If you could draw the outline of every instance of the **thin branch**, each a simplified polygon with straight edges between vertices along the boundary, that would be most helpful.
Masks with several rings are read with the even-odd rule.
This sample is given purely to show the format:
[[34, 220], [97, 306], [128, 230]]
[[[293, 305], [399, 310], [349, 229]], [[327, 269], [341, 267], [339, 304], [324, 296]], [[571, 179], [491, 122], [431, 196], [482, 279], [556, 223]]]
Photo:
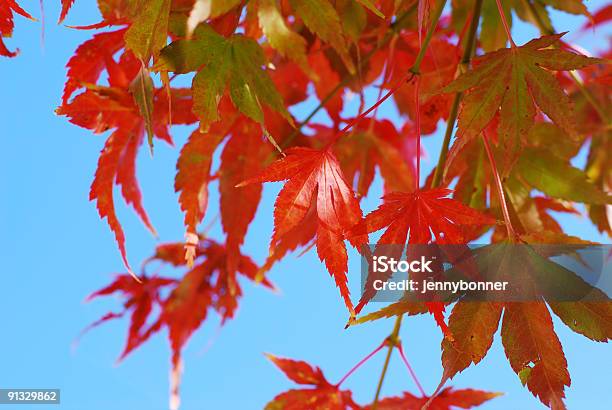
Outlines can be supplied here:
[[[384, 70], [383, 75], [382, 83], [379, 89], [377, 100], [379, 100], [382, 98], [384, 87], [388, 82], [390, 78], [393, 73], [393, 66], [395, 62], [395, 48], [397, 41], [397, 37], [392, 37], [394, 38], [390, 41], [389, 48], [389, 56], [386, 61]], [[373, 117], [377, 117], [377, 111], [378, 107], [374, 112]], [[370, 127], [373, 127], [374, 122], [370, 122]]]
[[[373, 111], [392, 95], [406, 82], [411, 80], [414, 76], [418, 76], [420, 73], [420, 66], [437, 25], [447, 0], [443, 0], [439, 2], [434, 14], [434, 20], [429, 28], [425, 38], [413, 65], [409, 69], [393, 88], [386, 93], [383, 98], [374, 103], [371, 107], [348, 123], [343, 129], [339, 131], [331, 141], [330, 146], [349, 130], [363, 120], [369, 113]], [[417, 96], [417, 109], [418, 107], [418, 94]], [[419, 145], [419, 140], [417, 137], [417, 145]], [[417, 92], [418, 90], [418, 82], [417, 84]]]
[[444, 137], [440, 151], [438, 161], [432, 181], [431, 187], [435, 188], [439, 186], [441, 182], [450, 146], [450, 142], [455, 123], [457, 119], [459, 106], [462, 99], [463, 93], [461, 92], [456, 93], [450, 110]]
[[[458, 114], [459, 105], [462, 99], [463, 93], [456, 93], [450, 110], [444, 138], [440, 152], [438, 163], [436, 167], [432, 183], [432, 188], [439, 186], [441, 182], [449, 148], [452, 134]], [[469, 29], [467, 37], [465, 41], [465, 46], [461, 61], [456, 74], [457, 75], [461, 72], [467, 70], [475, 49], [476, 41], [476, 35], [480, 19], [483, 0], [475, 0]]]
[[[348, 73], [319, 103], [296, 127], [285, 141], [281, 144], [283, 148], [287, 148], [298, 135], [301, 129], [310, 122], [315, 115], [334, 97], [337, 92], [345, 87], [350, 82], [353, 76]], [[418, 0], [417, 0], [401, 15], [389, 26], [389, 30], [383, 39], [373, 49], [363, 56], [359, 69], [361, 69], [370, 60], [372, 56], [386, 45], [397, 33], [403, 20], [415, 10]]]
[[434, 11], [430, 26], [416, 58], [415, 61], [409, 71], [413, 72], [415, 74], [419, 74], [420, 66], [423, 59], [425, 55], [430, 41], [434, 33], [444, 8], [446, 4], [447, 0], [442, 0], [438, 2], [437, 8]]
[[397, 346], [400, 356], [405, 364], [418, 389], [421, 395], [425, 398], [426, 394], [414, 371], [412, 367], [408, 361], [403, 349], [402, 343], [398, 342]]
[[372, 405], [372, 410], [376, 410], [382, 387], [387, 371], [389, 364], [391, 355], [393, 351], [394, 347], [399, 341], [399, 333], [401, 326], [402, 319], [402, 315], [399, 315], [396, 320], [394, 326], [393, 330], [390, 336], [385, 340], [388, 345], [388, 349], [386, 357], [384, 363], [382, 372], [379, 379], [375, 396], [374, 401]]
[[411, 80], [415, 76], [411, 71], [407, 71], [402, 78], [398, 81], [396, 85], [385, 94], [382, 98], [375, 102], [372, 106], [352, 120], [344, 127], [339, 131], [338, 131], [334, 137], [330, 142], [330, 145], [336, 142], [340, 137], [348, 132], [352, 128], [363, 120], [370, 113], [375, 110], [385, 101], [407, 82]]
[[386, 340], [385, 340], [376, 348], [362, 359], [346, 373], [336, 385], [337, 388], [351, 375], [371, 358], [381, 350], [383, 349], [383, 348], [386, 344]]

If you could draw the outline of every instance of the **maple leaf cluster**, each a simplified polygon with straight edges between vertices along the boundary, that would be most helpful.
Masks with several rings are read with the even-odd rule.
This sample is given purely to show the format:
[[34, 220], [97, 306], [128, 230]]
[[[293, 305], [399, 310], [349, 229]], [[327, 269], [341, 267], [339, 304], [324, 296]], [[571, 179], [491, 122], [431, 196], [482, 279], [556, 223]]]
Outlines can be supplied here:
[[[168, 243], [157, 246], [155, 254], [149, 258], [143, 266], [143, 271], [150, 263], [159, 263], [184, 270], [181, 279], [142, 274], [138, 283], [130, 274], [118, 275], [112, 283], [90, 295], [88, 300], [119, 293], [124, 300], [122, 311], [108, 313], [87, 328], [89, 330], [111, 320], [121, 318], [128, 314], [130, 322], [126, 344], [119, 358], [121, 360], [157, 333], [166, 328], [172, 351], [171, 363], [175, 373], [180, 373], [181, 363], [181, 351], [195, 330], [199, 328], [211, 312], [216, 312], [222, 324], [234, 316], [242, 291], [238, 279], [238, 274], [254, 282], [259, 268], [249, 256], [241, 255], [237, 258], [235, 271], [227, 271], [227, 261], [229, 253], [226, 246], [209, 239], [203, 239], [194, 251], [194, 265], [188, 268], [184, 255], [184, 247], [182, 243]], [[263, 278], [258, 282], [272, 290], [273, 286], [267, 279]], [[173, 388], [174, 394], [178, 395], [178, 378]], [[156, 317], [150, 317], [157, 311]]]
[[[120, 292], [125, 298], [124, 311], [106, 315], [94, 325], [128, 314], [132, 317], [122, 358], [163, 328], [168, 330], [175, 373], [180, 366], [180, 350], [213, 309], [223, 321], [233, 318], [241, 292], [238, 275], [271, 287], [265, 274], [291, 251], [313, 248], [335, 282], [353, 325], [385, 317], [431, 313], [445, 335], [442, 346], [443, 383], [486, 355], [500, 326], [502, 342], [511, 367], [531, 392], [550, 408], [564, 408], [563, 400], [570, 378], [560, 340], [554, 331], [550, 310], [574, 331], [598, 342], [612, 338], [612, 304], [587, 302], [455, 303], [447, 320], [445, 304], [397, 302], [378, 311], [360, 315], [374, 294], [365, 292], [355, 306], [348, 287], [349, 246], [362, 250], [372, 232], [385, 230], [376, 245], [465, 244], [492, 231], [491, 242], [558, 243], [588, 243], [565, 233], [555, 213], [585, 213], [600, 232], [612, 234], [609, 214], [612, 152], [609, 49], [596, 58], [579, 54], [551, 24], [549, 8], [588, 17], [587, 30], [610, 21], [610, 6], [591, 15], [582, 1], [453, 0], [447, 9], [441, 0], [248, 0], [97, 0], [102, 21], [79, 29], [102, 30], [80, 45], [67, 63], [67, 79], [58, 112], [72, 123], [106, 137], [89, 195], [114, 233], [127, 273], [91, 297]], [[192, 125], [194, 130], [180, 149], [174, 186], [184, 218], [186, 242], [158, 246], [153, 259], [186, 270], [179, 279], [135, 274], [129, 262], [125, 235], [115, 211], [115, 185], [152, 235], [157, 235], [144, 207], [136, 171], [137, 156], [146, 140], [152, 154], [159, 140], [174, 146], [174, 125]], [[365, 409], [352, 400], [351, 393], [327, 382], [321, 371], [301, 362], [272, 359], [296, 383], [310, 387], [280, 394], [267, 408]], [[285, 181], [276, 199], [269, 253], [260, 267], [242, 252], [245, 238], [260, 203], [263, 183]], [[407, 394], [372, 404], [376, 408], [418, 408], [429, 400], [430, 408], [473, 407], [493, 396], [477, 391], [443, 389], [430, 397]], [[223, 241], [207, 240], [199, 228], [207, 213], [210, 182], [218, 180]], [[421, 138], [445, 129], [446, 133], [435, 172], [420, 181]], [[2, 40], [12, 35], [14, 13], [32, 19], [14, 0], [0, 2], [0, 55], [14, 57]], [[518, 46], [511, 37], [512, 15], [537, 27], [543, 36]], [[385, 191], [379, 208], [364, 216], [359, 201], [369, 193], [378, 173]], [[402, 116], [401, 126], [377, 116], [378, 106], [388, 98]], [[296, 106], [314, 96], [320, 103], [306, 118], [295, 118]], [[349, 93], [360, 101], [358, 114], [346, 115]], [[365, 92], [378, 91], [378, 102], [366, 110]], [[66, 19], [74, 0], [62, 0], [60, 23]], [[580, 168], [572, 161], [581, 150], [587, 150], [587, 163]], [[191, 87], [175, 87], [177, 76], [191, 80]], [[322, 109], [329, 121], [325, 124], [312, 121]]]
[[383, 398], [374, 405], [360, 405], [353, 401], [351, 390], [341, 390], [340, 384], [331, 384], [325, 377], [320, 368], [312, 366], [305, 362], [268, 355], [268, 357], [290, 380], [303, 387], [299, 389], [291, 389], [276, 396], [264, 409], [269, 410], [289, 410], [293, 409], [328, 410], [371, 410], [375, 409], [388, 410], [420, 410], [427, 404], [428, 408], [437, 410], [468, 409], [476, 407], [487, 401], [499, 396], [500, 394], [471, 389], [464, 389], [456, 390], [451, 387], [445, 388], [434, 397], [413, 395], [409, 392], [404, 392], [402, 396]]

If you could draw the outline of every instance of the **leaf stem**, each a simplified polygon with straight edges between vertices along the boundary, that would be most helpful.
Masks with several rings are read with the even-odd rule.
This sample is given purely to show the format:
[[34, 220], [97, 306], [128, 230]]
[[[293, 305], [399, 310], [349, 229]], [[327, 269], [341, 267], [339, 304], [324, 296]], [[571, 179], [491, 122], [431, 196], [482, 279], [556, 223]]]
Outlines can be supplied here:
[[416, 375], [412, 367], [408, 361], [404, 352], [403, 347], [401, 342], [398, 342], [397, 346], [400, 356], [405, 364], [418, 389], [421, 395], [425, 398], [426, 394]]
[[[394, 348], [399, 342], [399, 333], [401, 326], [403, 315], [399, 314], [396, 319], [393, 330], [387, 340], [389, 347], [378, 383], [374, 400], [372, 406], [372, 410], [376, 410], [382, 387], [388, 368], [392, 352]], [[428, 31], [413, 65], [408, 71], [418, 76], [421, 63], [424, 57], [427, 48], [439, 21], [447, 0], [443, 0], [438, 3], [438, 7], [436, 8]], [[417, 76], [417, 81], [415, 93], [417, 101], [417, 140], [417, 146], [420, 150], [420, 132], [418, 94], [418, 88], [419, 79]], [[420, 152], [417, 150], [417, 166], [419, 165], [420, 157]], [[416, 181], [416, 186], [418, 191], [419, 185], [418, 175]], [[417, 167], [417, 175], [419, 171]]]
[[506, 18], [505, 13], [501, 4], [501, 0], [496, 0], [496, 3], [502, 23], [508, 39], [513, 49], [517, 48], [517, 47], [511, 35], [511, 30], [510, 30], [508, 22]]
[[336, 133], [335, 137], [331, 140], [330, 145], [336, 141], [343, 135], [360, 122], [370, 113], [375, 110], [386, 100], [398, 90], [402, 86], [407, 82], [411, 80], [414, 75], [415, 74], [409, 71], [405, 73], [405, 74], [392, 89], [391, 89], [381, 98], [372, 105], [372, 106], [345, 125], [341, 130]]
[[500, 204], [509, 239], [514, 242], [517, 237], [517, 235], [512, 224], [502, 182], [495, 161], [486, 133], [483, 130], [482, 136], [484, 147], [490, 163], [499, 197]]
[[371, 352], [362, 359], [346, 373], [336, 385], [337, 388], [351, 375], [371, 358], [381, 350], [383, 349], [383, 348], [386, 344], [386, 340], [385, 340], [377, 347]]
[[451, 137], [458, 114], [458, 110], [460, 102], [462, 99], [462, 92], [456, 93], [450, 110], [444, 137], [440, 151], [437, 165], [434, 174], [431, 185], [432, 189], [439, 186], [441, 182], [449, 150]]
[[420, 76], [416, 76], [415, 81], [414, 94], [415, 92], [415, 119], [416, 141], [416, 169], [415, 188], [415, 192], [420, 189], [420, 174], [421, 152], [421, 137], [420, 114], [420, 102], [419, 98], [420, 86]]
[[418, 54], [412, 66], [412, 67], [408, 70], [417, 75], [419, 74], [420, 66], [425, 55], [428, 47], [429, 42], [430, 42], [447, 1], [448, 0], [439, 0], [437, 7], [434, 11], [433, 16], [431, 20], [431, 24], [429, 28], [421, 46]]
[[396, 344], [399, 340], [399, 333], [403, 316], [399, 315], [396, 320], [394, 326], [393, 330], [389, 337], [384, 341], [388, 345], [388, 349], [383, 366], [383, 369], [379, 379], [375, 396], [374, 400], [372, 404], [371, 410], [376, 410], [382, 387], [387, 371], [389, 364], [391, 355]]
[[[437, 164], [432, 182], [432, 188], [439, 186], [441, 182], [445, 166], [451, 138], [455, 123], [457, 119], [459, 105], [463, 96], [463, 92], [457, 92], [455, 96], [450, 110], [445, 133]], [[476, 35], [480, 19], [483, 0], [475, 0], [470, 24], [468, 34], [465, 41], [465, 46], [461, 60], [456, 75], [467, 70], [475, 49], [476, 41]]]
[[[349, 130], [365, 118], [369, 113], [373, 111], [398, 90], [404, 83], [409, 81], [415, 76], [419, 75], [420, 66], [437, 25], [447, 0], [441, 0], [438, 5], [434, 13], [434, 20], [429, 28], [425, 38], [413, 65], [409, 69], [393, 88], [388, 91], [384, 96], [373, 104], [369, 109], [362, 113], [351, 121], [343, 128], [342, 128], [331, 141], [330, 146]], [[420, 146], [419, 136], [417, 138], [417, 145]], [[417, 172], [419, 166], [417, 156]], [[418, 94], [417, 96], [417, 111], [418, 109]], [[418, 185], [420, 179], [416, 178], [417, 183]], [[418, 79], [417, 81], [417, 93], [418, 91]]]

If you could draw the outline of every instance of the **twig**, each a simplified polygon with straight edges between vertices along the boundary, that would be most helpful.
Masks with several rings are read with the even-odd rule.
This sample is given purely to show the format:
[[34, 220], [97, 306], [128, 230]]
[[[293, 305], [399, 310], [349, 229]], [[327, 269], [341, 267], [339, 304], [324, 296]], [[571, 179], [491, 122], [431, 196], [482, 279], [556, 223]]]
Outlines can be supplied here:
[[336, 387], [338, 387], [352, 374], [358, 369], [383, 348], [386, 344], [386, 340], [385, 340], [376, 348], [362, 359], [346, 373], [336, 385]]
[[386, 357], [384, 363], [382, 372], [379, 379], [375, 396], [374, 401], [372, 405], [372, 410], [376, 410], [382, 387], [387, 371], [390, 360], [391, 355], [393, 351], [395, 345], [398, 341], [399, 333], [401, 326], [402, 319], [402, 315], [397, 317], [392, 333], [386, 340], [387, 345], [388, 343], [388, 349]]
[[407, 71], [403, 77], [399, 80], [395, 86], [391, 89], [381, 98], [365, 111], [352, 120], [344, 127], [339, 131], [335, 135], [330, 142], [330, 145], [336, 142], [339, 138], [345, 134], [352, 128], [363, 120], [370, 113], [375, 110], [385, 101], [407, 82], [413, 78], [415, 74], [411, 71]]
[[[440, 152], [438, 161], [432, 182], [432, 188], [439, 186], [443, 175], [452, 134], [458, 115], [458, 108], [463, 96], [462, 92], [455, 93], [455, 96], [449, 114], [444, 138]], [[457, 75], [462, 71], [467, 70], [475, 49], [477, 28], [479, 24], [483, 0], [475, 0], [471, 21], [467, 37], [465, 41], [465, 46], [461, 61], [456, 74]]]
[[426, 394], [416, 375], [412, 367], [408, 361], [404, 352], [403, 347], [401, 342], [398, 342], [397, 346], [400, 356], [405, 364], [418, 389], [421, 395], [425, 398]]
[[[398, 90], [405, 82], [409, 81], [415, 76], [420, 75], [420, 66], [425, 55], [429, 44], [434, 33], [438, 22], [440, 18], [447, 0], [442, 0], [438, 5], [434, 12], [434, 18], [425, 37], [413, 64], [395, 86], [386, 93], [382, 98], [377, 101], [368, 109], [350, 122], [341, 130], [336, 134], [331, 143], [336, 141], [349, 130], [365, 118], [369, 113], [373, 111]], [[417, 113], [418, 111], [418, 95], [417, 93]], [[419, 137], [417, 137], [417, 145], [419, 145]], [[416, 90], [418, 91], [418, 79]], [[417, 172], [418, 170], [418, 163], [417, 165]], [[417, 184], [419, 182], [417, 177]]]
[[[310, 121], [335, 95], [338, 91], [346, 86], [352, 80], [352, 75], [348, 74], [336, 85], [302, 121], [298, 123], [296, 127], [289, 136], [285, 139], [281, 145], [283, 148], [287, 148], [298, 135], [301, 129], [310, 122]], [[418, 2], [416, 0], [412, 5], [389, 26], [390, 30], [380, 43], [365, 55], [363, 57], [361, 63], [358, 68], [360, 69], [369, 61], [372, 56], [386, 45], [397, 33], [398, 27], [401, 27], [401, 22], [409, 15], [413, 12]]]

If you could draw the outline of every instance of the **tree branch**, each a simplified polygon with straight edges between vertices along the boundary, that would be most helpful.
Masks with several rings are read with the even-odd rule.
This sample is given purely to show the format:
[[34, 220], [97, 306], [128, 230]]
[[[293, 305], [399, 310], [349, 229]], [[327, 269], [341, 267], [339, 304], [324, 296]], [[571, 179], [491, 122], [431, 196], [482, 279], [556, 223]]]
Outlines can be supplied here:
[[[312, 118], [334, 97], [336, 93], [347, 85], [354, 76], [347, 74], [319, 103], [306, 117], [303, 121], [299, 122], [298, 124], [289, 136], [281, 145], [284, 149], [288, 147], [298, 135], [302, 128], [309, 123]], [[401, 22], [416, 9], [419, 0], [416, 0], [412, 5], [389, 26], [389, 30], [383, 39], [379, 44], [365, 55], [363, 57], [357, 69], [361, 70], [374, 54], [384, 47], [397, 33], [401, 27]]]

